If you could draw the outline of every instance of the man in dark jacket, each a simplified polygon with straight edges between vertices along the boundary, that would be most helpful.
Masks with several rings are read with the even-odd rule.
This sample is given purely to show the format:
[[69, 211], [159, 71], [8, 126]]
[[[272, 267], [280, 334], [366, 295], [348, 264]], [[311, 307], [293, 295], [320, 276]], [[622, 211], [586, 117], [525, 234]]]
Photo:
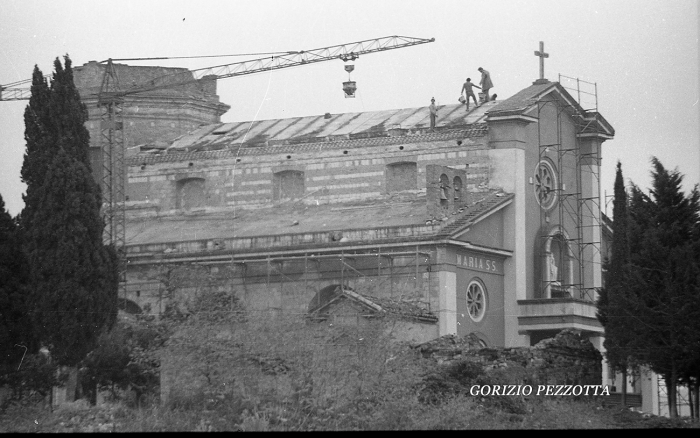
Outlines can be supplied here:
[[471, 78], [467, 78], [465, 83], [463, 85], [462, 89], [462, 93], [466, 93], [466, 108], [468, 112], [470, 103], [469, 98], [472, 98], [476, 106], [478, 106], [478, 102], [475, 95], [473, 91], [473, 87], [480, 88], [480, 87], [476, 85], [471, 82]]
[[485, 70], [481, 67], [479, 67], [478, 70], [481, 74], [481, 78], [480, 85], [484, 94], [485, 102], [489, 101], [489, 91], [493, 86], [489, 72]]

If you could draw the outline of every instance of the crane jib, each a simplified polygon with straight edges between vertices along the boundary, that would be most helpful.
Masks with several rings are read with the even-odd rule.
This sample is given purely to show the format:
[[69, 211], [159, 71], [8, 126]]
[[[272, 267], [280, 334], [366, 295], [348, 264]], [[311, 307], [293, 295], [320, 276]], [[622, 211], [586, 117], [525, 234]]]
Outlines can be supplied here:
[[[103, 189], [104, 197], [103, 211], [105, 218], [105, 240], [115, 246], [118, 256], [120, 292], [126, 294], [125, 207], [125, 141], [123, 127], [122, 107], [126, 96], [162, 89], [177, 87], [199, 82], [257, 73], [339, 59], [345, 62], [353, 61], [363, 55], [433, 42], [434, 38], [426, 39], [398, 36], [386, 37], [304, 51], [293, 51], [257, 59], [194, 70], [188, 70], [147, 80], [140, 84], [136, 84], [125, 90], [120, 89], [113, 59], [101, 62], [105, 68], [100, 89], [96, 96], [98, 106], [103, 109], [100, 124], [103, 164]], [[0, 86], [0, 100], [28, 100], [31, 95], [30, 88], [14, 88], [21, 84], [31, 84], [33, 80], [26, 80]], [[355, 82], [348, 80], [343, 87], [347, 97], [353, 97], [356, 89]], [[346, 68], [347, 73], [351, 72], [354, 68]]]
[[[347, 62], [357, 59], [360, 55], [413, 46], [433, 42], [435, 38], [426, 39], [400, 36], [385, 37], [332, 46], [309, 50], [282, 52], [282, 55], [265, 57], [251, 60], [186, 71], [159, 77], [132, 86], [125, 90], [119, 90], [118, 84], [113, 84], [110, 91], [120, 96], [124, 96], [166, 88], [182, 86], [205, 79], [221, 79], [292, 67], [336, 59]], [[0, 100], [28, 100], [30, 95], [29, 88], [14, 88], [15, 84], [31, 84], [31, 80], [25, 80], [10, 84], [0, 85]], [[124, 60], [167, 59], [167, 56], [157, 58], [122, 58], [117, 60]], [[113, 60], [109, 59], [100, 63], [105, 65], [107, 73]], [[102, 89], [99, 95], [103, 95], [108, 90]]]

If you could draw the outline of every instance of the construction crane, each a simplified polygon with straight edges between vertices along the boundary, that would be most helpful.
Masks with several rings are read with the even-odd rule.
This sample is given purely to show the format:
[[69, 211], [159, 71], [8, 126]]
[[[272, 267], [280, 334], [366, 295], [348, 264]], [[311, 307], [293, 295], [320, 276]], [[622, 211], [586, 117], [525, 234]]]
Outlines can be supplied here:
[[[139, 84], [134, 84], [125, 89], [121, 89], [113, 61], [148, 61], [174, 59], [169, 57], [151, 58], [132, 58], [110, 59], [101, 62], [105, 65], [105, 71], [97, 98], [97, 104], [101, 109], [100, 132], [100, 141], [103, 157], [103, 213], [105, 220], [105, 242], [114, 244], [119, 256], [119, 272], [120, 284], [125, 287], [126, 274], [125, 231], [125, 145], [123, 127], [123, 107], [127, 96], [158, 90], [183, 86], [200, 81], [216, 80], [305, 65], [338, 59], [347, 62], [353, 61], [363, 55], [434, 42], [435, 38], [427, 39], [399, 36], [379, 38], [309, 50], [296, 51], [245, 61], [192, 70], [187, 70], [151, 79]], [[0, 101], [19, 100], [29, 100], [30, 90], [26, 84], [31, 84], [31, 79], [0, 86]], [[343, 82], [346, 95], [355, 91], [355, 83]], [[345, 69], [349, 73], [354, 68], [346, 64]]]

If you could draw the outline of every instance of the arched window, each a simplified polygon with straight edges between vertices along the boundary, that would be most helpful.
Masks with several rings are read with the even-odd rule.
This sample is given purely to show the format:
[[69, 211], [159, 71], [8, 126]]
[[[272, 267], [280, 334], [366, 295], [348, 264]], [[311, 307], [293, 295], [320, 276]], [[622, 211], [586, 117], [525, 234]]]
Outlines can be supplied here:
[[459, 204], [463, 202], [464, 198], [464, 195], [462, 179], [458, 176], [454, 176], [453, 180], [454, 200], [455, 204]]
[[305, 190], [304, 172], [295, 170], [285, 170], [273, 174], [273, 200], [296, 199], [303, 197]]
[[388, 194], [395, 193], [407, 190], [417, 190], [417, 178], [418, 174], [417, 169], [417, 164], [414, 162], [399, 162], [397, 163], [393, 163], [386, 166], [386, 191]]
[[483, 318], [485, 314], [487, 306], [487, 298], [486, 289], [480, 280], [474, 279], [468, 285], [466, 293], [466, 298], [467, 310], [470, 318], [475, 322], [480, 322]]
[[121, 310], [129, 314], [141, 314], [142, 310], [136, 303], [130, 300], [122, 298], [117, 299], [118, 306], [118, 310]]
[[441, 174], [439, 182], [440, 194], [440, 206], [445, 209], [448, 209], [450, 204], [450, 199], [453, 195], [452, 196], [453, 191], [450, 182], [449, 178], [446, 174]]
[[548, 237], [545, 247], [544, 280], [546, 298], [568, 297], [572, 296], [574, 279], [573, 274], [573, 264], [574, 260], [573, 253], [570, 246], [568, 237], [563, 230], [558, 229]]

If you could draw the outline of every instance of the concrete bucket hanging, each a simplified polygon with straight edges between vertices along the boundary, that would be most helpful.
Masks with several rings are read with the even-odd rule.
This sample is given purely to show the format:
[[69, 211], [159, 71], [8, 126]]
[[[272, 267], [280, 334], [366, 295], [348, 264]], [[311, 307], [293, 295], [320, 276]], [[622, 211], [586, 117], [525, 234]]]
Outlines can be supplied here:
[[345, 81], [347, 82], [343, 82], [343, 90], [345, 93], [345, 98], [354, 98], [356, 89], [357, 89], [355, 81]]
[[356, 82], [350, 80], [350, 74], [354, 69], [354, 64], [346, 64], [344, 67], [345, 71], [347, 71], [349, 77], [347, 82], [343, 82], [343, 90], [345, 93], [345, 98], [355, 98], [355, 92], [357, 88], [356, 86]]

